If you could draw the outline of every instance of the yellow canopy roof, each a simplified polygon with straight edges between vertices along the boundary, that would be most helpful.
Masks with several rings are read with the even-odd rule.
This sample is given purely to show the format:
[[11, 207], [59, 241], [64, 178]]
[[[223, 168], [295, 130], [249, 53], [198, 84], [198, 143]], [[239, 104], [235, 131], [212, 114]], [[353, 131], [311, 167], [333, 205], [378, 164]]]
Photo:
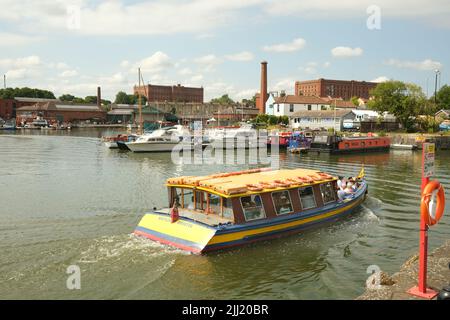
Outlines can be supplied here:
[[333, 180], [336, 178], [316, 170], [302, 169], [290, 169], [272, 170], [269, 168], [255, 169], [229, 173], [222, 173], [205, 176], [187, 176], [171, 178], [167, 180], [167, 185], [198, 187], [210, 190], [227, 195], [240, 194], [256, 191], [260, 191], [271, 189], [285, 189], [291, 187], [303, 185], [309, 185], [320, 181]]

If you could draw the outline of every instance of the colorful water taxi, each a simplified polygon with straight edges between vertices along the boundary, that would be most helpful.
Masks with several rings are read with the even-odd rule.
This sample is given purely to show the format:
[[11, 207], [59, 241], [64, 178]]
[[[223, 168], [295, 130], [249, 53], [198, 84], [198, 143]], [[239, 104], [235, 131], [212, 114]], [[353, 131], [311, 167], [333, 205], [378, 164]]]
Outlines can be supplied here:
[[268, 169], [253, 169], [239, 172], [214, 174], [206, 176], [188, 176], [172, 178], [167, 180], [169, 203], [167, 208], [145, 214], [135, 229], [134, 233], [162, 243], [195, 253], [201, 253], [248, 244], [258, 241], [300, 232], [305, 229], [334, 221], [350, 214], [366, 199], [367, 187], [363, 171], [355, 178], [357, 185], [353, 192], [345, 197], [338, 198], [337, 178], [317, 170], [297, 169], [272, 170]]

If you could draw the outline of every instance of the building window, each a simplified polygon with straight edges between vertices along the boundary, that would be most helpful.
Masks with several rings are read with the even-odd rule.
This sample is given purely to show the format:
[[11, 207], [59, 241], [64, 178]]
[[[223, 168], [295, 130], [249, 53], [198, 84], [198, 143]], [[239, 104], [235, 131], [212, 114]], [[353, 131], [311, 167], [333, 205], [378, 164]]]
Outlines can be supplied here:
[[281, 215], [291, 213], [293, 212], [289, 191], [285, 190], [286, 191], [274, 192], [272, 194], [272, 198], [277, 215]]
[[278, 103], [277, 106], [277, 112], [280, 112], [280, 108]]
[[266, 217], [264, 209], [260, 195], [252, 195], [248, 196], [242, 197], [240, 199], [246, 221], [256, 220], [259, 219], [264, 218]]
[[300, 198], [303, 210], [314, 208], [317, 206], [315, 200], [314, 191], [312, 187], [307, 187], [303, 188], [300, 188], [299, 191]]
[[336, 201], [335, 200], [335, 192], [333, 186], [334, 185], [330, 182], [323, 184], [320, 185], [320, 188], [322, 196], [324, 203], [325, 204]]
[[307, 105], [309, 106], [307, 107], [309, 111], [312, 110], [312, 106], [311, 105]]
[[292, 104], [290, 104], [289, 112], [290, 110], [290, 112], [294, 112], [294, 105]]
[[326, 110], [327, 109], [326, 106], [322, 105], [321, 106], [321, 110]]

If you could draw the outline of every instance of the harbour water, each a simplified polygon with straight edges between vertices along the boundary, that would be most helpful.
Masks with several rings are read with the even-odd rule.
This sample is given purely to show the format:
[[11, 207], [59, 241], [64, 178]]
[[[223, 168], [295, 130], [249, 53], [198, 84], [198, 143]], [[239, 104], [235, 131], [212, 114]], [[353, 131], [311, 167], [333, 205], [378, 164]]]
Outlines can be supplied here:
[[[172, 163], [170, 154], [136, 154], [105, 149], [99, 138], [104, 132], [86, 129], [69, 132], [37, 132], [0, 134], [0, 299], [298, 299], [353, 299], [364, 292], [368, 266], [375, 266], [389, 273], [395, 272], [418, 249], [421, 152], [394, 150], [389, 152], [358, 155], [304, 155], [279, 153], [281, 167], [302, 167], [323, 170], [330, 173], [348, 176], [357, 174], [363, 162], [369, 186], [369, 196], [363, 207], [354, 215], [337, 223], [292, 236], [204, 256], [196, 256], [131, 235], [142, 214], [154, 207], [166, 207], [167, 191], [163, 185], [166, 178], [178, 175], [197, 175], [246, 169], [247, 165], [181, 165]], [[430, 247], [435, 248], [448, 238], [450, 223], [450, 205], [443, 218], [429, 233]], [[450, 191], [450, 151], [439, 151], [436, 158], [436, 178]], [[67, 268], [72, 264], [81, 268], [81, 290], [67, 290]]]

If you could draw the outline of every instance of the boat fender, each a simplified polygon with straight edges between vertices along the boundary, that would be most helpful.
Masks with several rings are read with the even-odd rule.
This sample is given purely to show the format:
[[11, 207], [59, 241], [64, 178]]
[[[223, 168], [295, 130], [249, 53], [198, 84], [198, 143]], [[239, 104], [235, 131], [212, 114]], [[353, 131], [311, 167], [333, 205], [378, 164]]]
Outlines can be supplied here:
[[424, 188], [422, 197], [421, 202], [421, 215], [423, 219], [425, 219], [426, 223], [430, 226], [435, 224], [439, 221], [443, 214], [445, 206], [445, 194], [443, 186], [438, 181], [434, 180], [428, 183]]
[[262, 191], [263, 189], [263, 187], [259, 185], [255, 184], [248, 184], [246, 185], [247, 189], [247, 190], [252, 191]]

